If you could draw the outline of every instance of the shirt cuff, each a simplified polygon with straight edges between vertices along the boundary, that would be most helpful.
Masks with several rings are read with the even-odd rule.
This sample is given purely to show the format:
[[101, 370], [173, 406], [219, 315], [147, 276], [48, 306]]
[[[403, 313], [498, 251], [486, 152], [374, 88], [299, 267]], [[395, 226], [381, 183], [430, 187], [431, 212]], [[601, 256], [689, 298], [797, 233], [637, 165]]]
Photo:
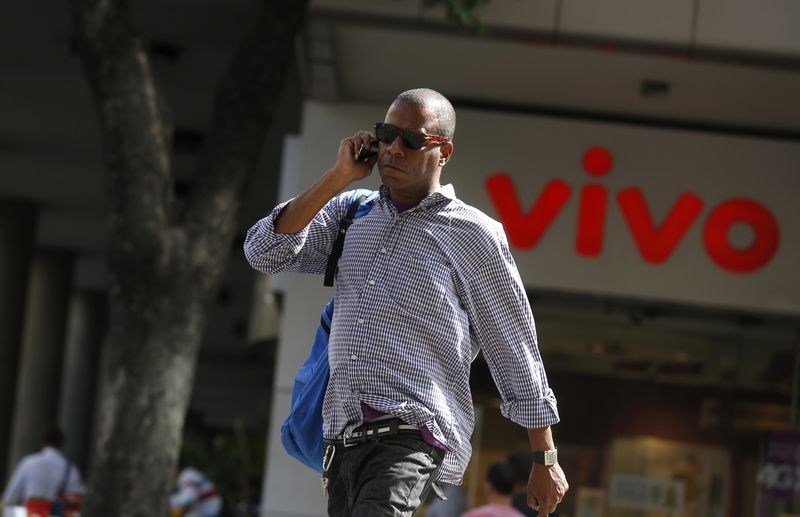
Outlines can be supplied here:
[[285, 247], [289, 248], [294, 254], [299, 253], [306, 241], [309, 232], [310, 222], [306, 227], [295, 233], [277, 233], [275, 230], [275, 220], [285, 207], [293, 200], [289, 200], [276, 206], [268, 216], [263, 220], [265, 223], [263, 230], [266, 237], [275, 239]]
[[500, 408], [503, 415], [518, 424], [526, 428], [543, 428], [556, 424], [560, 421], [555, 396], [551, 390], [547, 396], [539, 399], [522, 400], [518, 400], [502, 403]]
[[291, 200], [289, 200], [276, 206], [269, 215], [256, 223], [247, 233], [244, 246], [245, 255], [252, 266], [258, 270], [269, 274], [278, 272], [296, 257], [302, 250], [308, 237], [310, 224], [296, 233], [279, 233], [275, 231], [275, 220], [284, 208]]

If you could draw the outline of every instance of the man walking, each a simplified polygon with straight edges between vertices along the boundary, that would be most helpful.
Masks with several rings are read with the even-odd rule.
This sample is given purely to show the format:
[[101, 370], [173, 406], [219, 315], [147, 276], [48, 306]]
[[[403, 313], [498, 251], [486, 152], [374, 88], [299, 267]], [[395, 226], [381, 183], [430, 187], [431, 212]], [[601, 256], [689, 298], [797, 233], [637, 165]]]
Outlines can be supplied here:
[[[324, 479], [329, 488], [328, 513], [333, 516], [411, 516], [437, 481], [459, 485], [471, 454], [470, 437], [475, 423], [469, 381], [470, 365], [478, 348], [482, 350], [503, 399], [502, 414], [528, 429], [531, 446], [544, 457], [533, 467], [529, 487], [529, 503], [540, 508], [540, 516], [553, 511], [569, 487], [557, 461], [550, 426], [558, 422], [555, 396], [549, 388], [538, 349], [532, 313], [501, 225], [456, 197], [453, 185], [440, 185], [440, 173], [452, 156], [456, 113], [447, 98], [430, 89], [417, 89], [401, 93], [372, 132], [362, 131], [340, 142], [335, 164], [298, 197], [281, 204], [249, 230], [244, 247], [251, 266], [268, 274], [284, 271], [323, 274], [341, 220], [348, 207], [350, 192], [339, 193], [354, 182], [368, 177], [376, 163], [381, 181], [380, 196], [367, 214], [350, 225], [336, 276], [335, 309], [329, 344], [330, 377], [323, 407], [324, 434], [327, 444]], [[363, 160], [357, 158], [360, 150], [377, 144], [377, 154]]]

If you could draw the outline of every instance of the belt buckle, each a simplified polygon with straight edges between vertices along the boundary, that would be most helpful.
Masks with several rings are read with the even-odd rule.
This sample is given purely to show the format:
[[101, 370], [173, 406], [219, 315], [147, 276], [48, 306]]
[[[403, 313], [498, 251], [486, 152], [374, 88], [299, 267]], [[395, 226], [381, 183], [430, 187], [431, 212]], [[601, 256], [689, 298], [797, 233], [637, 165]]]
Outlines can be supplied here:
[[[346, 448], [355, 446], [366, 442], [367, 428], [363, 425], [352, 430], [349, 438], [344, 432], [337, 437], [337, 441], [341, 442], [341, 445]], [[361, 436], [354, 436], [357, 432]]]

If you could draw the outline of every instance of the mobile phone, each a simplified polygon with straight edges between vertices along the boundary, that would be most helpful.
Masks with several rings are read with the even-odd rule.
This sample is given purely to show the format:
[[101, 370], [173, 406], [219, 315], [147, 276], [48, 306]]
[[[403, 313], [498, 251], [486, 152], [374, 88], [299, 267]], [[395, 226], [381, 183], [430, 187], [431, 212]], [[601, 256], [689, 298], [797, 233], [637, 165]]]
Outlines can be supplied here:
[[371, 142], [369, 147], [362, 145], [359, 150], [356, 156], [356, 160], [360, 161], [365, 162], [371, 157], [377, 154], [378, 148], [377, 141], [373, 141], [375, 142]]

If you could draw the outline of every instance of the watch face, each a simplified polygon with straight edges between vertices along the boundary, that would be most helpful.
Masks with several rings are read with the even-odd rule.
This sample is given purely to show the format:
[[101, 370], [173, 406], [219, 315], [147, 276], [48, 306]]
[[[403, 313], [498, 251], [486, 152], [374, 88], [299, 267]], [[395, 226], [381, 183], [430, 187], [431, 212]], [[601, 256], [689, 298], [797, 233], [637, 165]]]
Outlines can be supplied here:
[[550, 466], [554, 465], [558, 462], [557, 457], [557, 449], [553, 449], [545, 451], [535, 451], [533, 456], [535, 462], [546, 466]]

